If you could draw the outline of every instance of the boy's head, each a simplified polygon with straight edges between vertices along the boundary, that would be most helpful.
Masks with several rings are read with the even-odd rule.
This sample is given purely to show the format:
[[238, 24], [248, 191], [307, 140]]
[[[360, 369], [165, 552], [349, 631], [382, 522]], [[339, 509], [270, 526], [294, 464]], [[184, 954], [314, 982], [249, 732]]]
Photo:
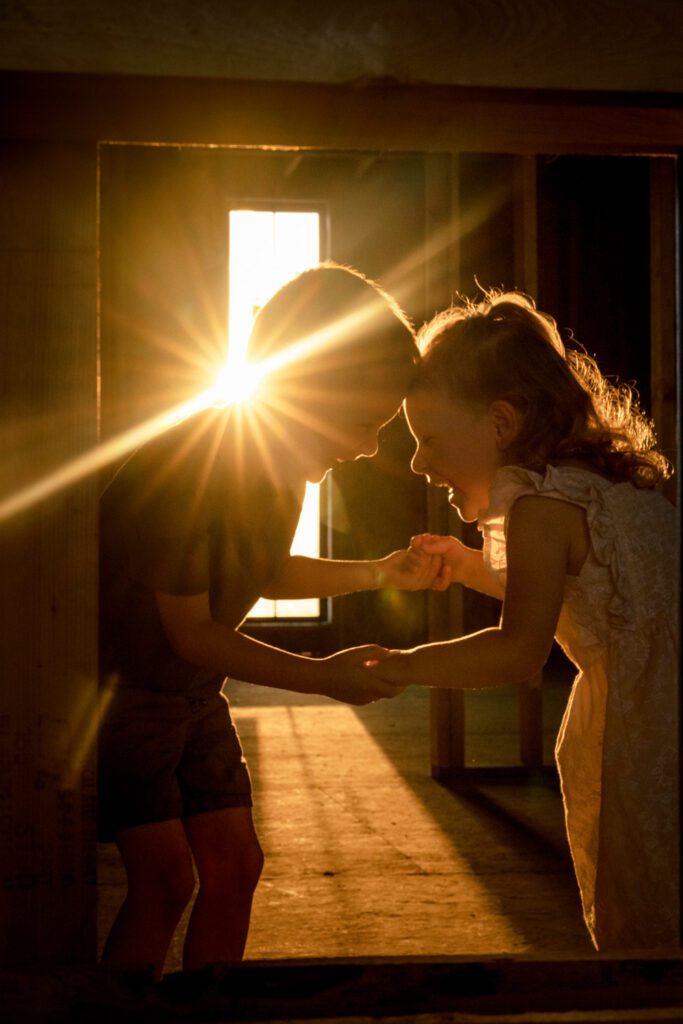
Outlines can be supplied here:
[[328, 263], [304, 272], [283, 286], [261, 309], [256, 319], [249, 342], [249, 359], [267, 371], [263, 379], [263, 399], [298, 451], [309, 479], [320, 479], [334, 463], [376, 453], [378, 429], [395, 414], [414, 380], [419, 356], [411, 323], [395, 302], [375, 283], [349, 267]]

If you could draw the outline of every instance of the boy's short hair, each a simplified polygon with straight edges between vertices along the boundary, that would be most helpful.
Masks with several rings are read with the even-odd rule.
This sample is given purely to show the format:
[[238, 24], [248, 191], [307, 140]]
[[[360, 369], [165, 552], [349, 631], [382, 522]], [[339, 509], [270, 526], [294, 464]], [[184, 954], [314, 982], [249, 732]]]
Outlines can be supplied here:
[[370, 386], [404, 387], [406, 391], [412, 382], [419, 360], [414, 330], [409, 319], [394, 300], [376, 283], [353, 268], [330, 262], [326, 262], [303, 272], [280, 288], [258, 313], [250, 338], [248, 350], [249, 361], [270, 366], [273, 380], [310, 384], [314, 390], [321, 388], [339, 389], [351, 385], [362, 387], [366, 380]]

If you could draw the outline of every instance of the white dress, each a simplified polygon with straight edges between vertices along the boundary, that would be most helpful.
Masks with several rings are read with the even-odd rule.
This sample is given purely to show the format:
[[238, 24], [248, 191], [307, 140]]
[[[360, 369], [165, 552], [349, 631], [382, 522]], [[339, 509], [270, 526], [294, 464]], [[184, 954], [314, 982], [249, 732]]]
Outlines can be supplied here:
[[484, 560], [506, 584], [505, 530], [508, 511], [519, 496], [533, 494], [574, 503], [585, 508], [592, 548], [579, 576], [568, 577], [556, 637], [568, 657], [579, 668], [558, 735], [556, 753], [565, 809], [567, 832], [586, 922], [596, 947], [601, 950], [676, 948], [679, 941], [678, 760], [678, 543], [675, 509], [660, 493], [610, 481], [585, 469], [549, 466], [544, 475], [518, 467], [506, 467], [497, 472], [488, 509], [480, 515], [478, 525], [484, 536]]

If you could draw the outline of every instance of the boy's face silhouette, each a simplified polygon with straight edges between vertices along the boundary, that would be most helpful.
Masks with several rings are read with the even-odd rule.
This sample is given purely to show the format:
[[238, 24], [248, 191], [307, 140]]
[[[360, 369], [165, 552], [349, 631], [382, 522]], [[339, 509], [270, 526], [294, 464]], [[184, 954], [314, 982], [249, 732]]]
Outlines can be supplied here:
[[402, 390], [376, 392], [360, 387], [354, 393], [342, 396], [335, 395], [326, 403], [321, 402], [309, 407], [306, 428], [297, 431], [296, 443], [305, 478], [310, 482], [319, 483], [335, 465], [363, 457], [373, 457], [377, 452], [379, 431], [397, 413], [403, 398]]

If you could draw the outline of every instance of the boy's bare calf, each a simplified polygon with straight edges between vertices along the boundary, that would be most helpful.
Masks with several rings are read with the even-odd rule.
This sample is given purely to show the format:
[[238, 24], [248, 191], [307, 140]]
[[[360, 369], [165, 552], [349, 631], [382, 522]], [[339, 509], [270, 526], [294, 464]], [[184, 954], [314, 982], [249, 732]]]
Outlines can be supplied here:
[[128, 829], [119, 833], [117, 843], [128, 879], [128, 892], [108, 938], [103, 954], [103, 961], [122, 967], [148, 965], [154, 969], [155, 978], [160, 978], [173, 933], [195, 890], [195, 865], [199, 881], [199, 888], [188, 927], [184, 949], [184, 968], [189, 969], [210, 963], [241, 959], [246, 942], [252, 899], [263, 865], [263, 855], [254, 829], [250, 807], [236, 807], [197, 815], [184, 821], [172, 820]]

